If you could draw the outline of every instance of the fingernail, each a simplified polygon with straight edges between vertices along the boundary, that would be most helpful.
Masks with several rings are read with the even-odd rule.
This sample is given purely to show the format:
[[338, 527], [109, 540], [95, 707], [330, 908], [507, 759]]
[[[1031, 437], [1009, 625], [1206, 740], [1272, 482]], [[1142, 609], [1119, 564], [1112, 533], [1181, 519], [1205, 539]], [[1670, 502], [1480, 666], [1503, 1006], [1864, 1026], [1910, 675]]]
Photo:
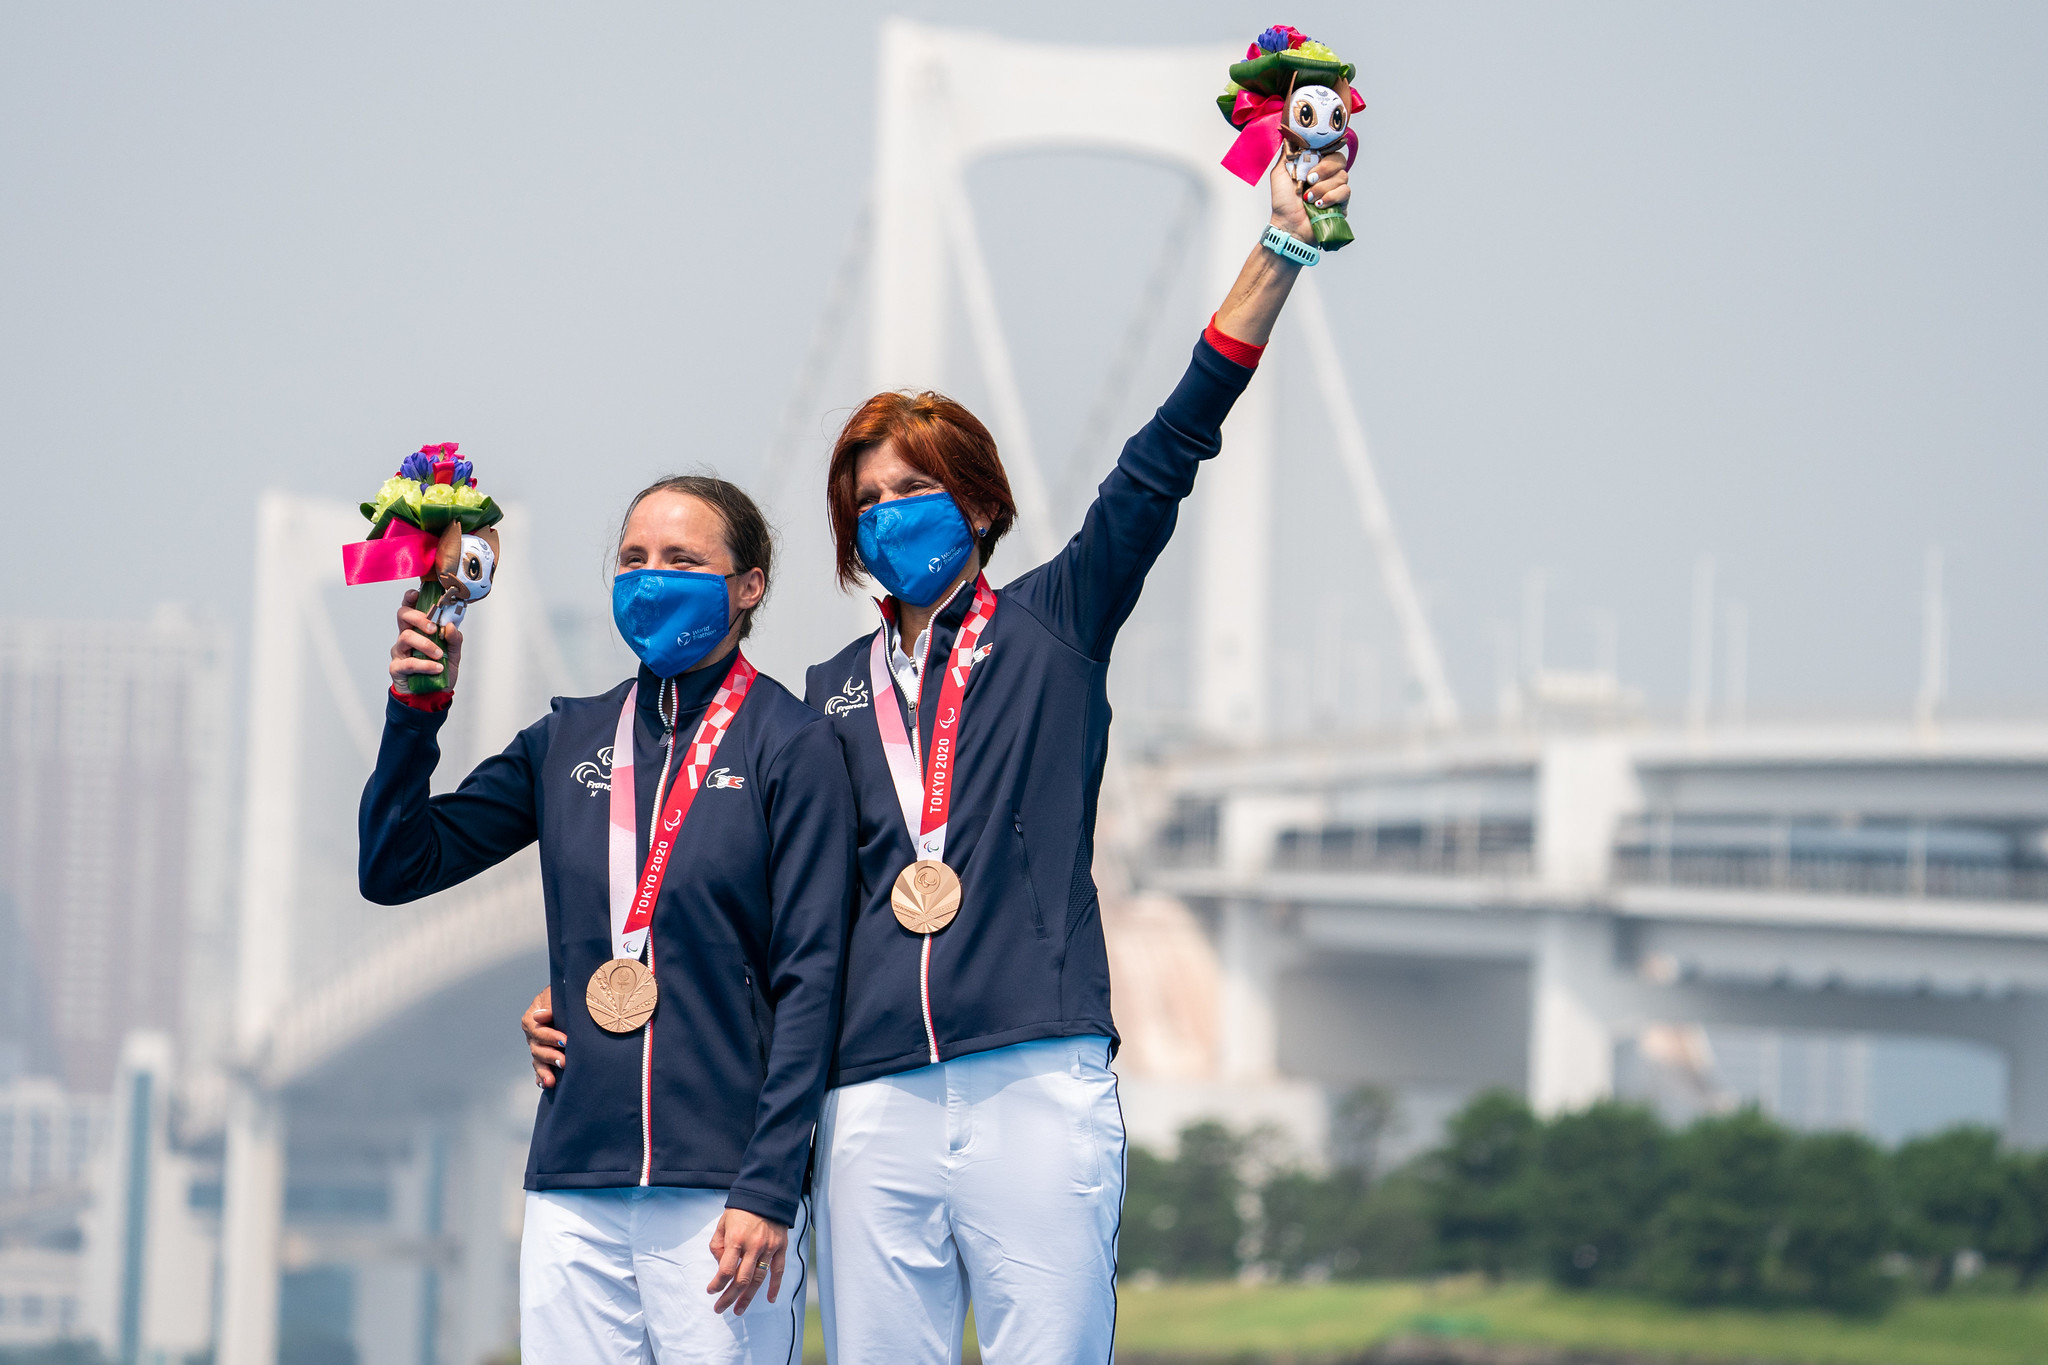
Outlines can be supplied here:
[[1308, 178], [1308, 183], [1312, 185], [1316, 183], [1319, 179], [1319, 172], [1311, 172]]

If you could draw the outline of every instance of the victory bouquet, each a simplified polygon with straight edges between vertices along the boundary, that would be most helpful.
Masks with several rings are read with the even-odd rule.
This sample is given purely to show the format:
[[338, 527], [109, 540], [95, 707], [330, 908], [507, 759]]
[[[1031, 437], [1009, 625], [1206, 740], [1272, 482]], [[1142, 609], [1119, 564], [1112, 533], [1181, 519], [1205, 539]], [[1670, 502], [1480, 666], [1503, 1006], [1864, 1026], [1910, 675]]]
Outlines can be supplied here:
[[[1227, 169], [1254, 186], [1264, 177], [1283, 145], [1291, 150], [1287, 167], [1297, 181], [1305, 179], [1327, 149], [1341, 139], [1347, 147], [1347, 163], [1356, 156], [1357, 139], [1349, 118], [1366, 106], [1350, 84], [1355, 66], [1342, 62], [1332, 50], [1289, 26], [1277, 25], [1260, 34], [1247, 50], [1246, 59], [1229, 67], [1229, 84], [1217, 101], [1223, 114], [1241, 132], [1221, 163]], [[1328, 250], [1337, 250], [1354, 239], [1342, 206], [1318, 207], [1308, 203], [1307, 209], [1316, 243]]]
[[[435, 633], [460, 624], [469, 606], [489, 593], [500, 554], [499, 534], [493, 528], [504, 515], [492, 499], [478, 492], [471, 462], [457, 457], [458, 443], [425, 446], [406, 457], [397, 471], [360, 510], [371, 526], [366, 539], [342, 546], [344, 578], [350, 584], [420, 578], [417, 608], [429, 616]], [[402, 685], [413, 694], [446, 690], [445, 675], [411, 674]]]

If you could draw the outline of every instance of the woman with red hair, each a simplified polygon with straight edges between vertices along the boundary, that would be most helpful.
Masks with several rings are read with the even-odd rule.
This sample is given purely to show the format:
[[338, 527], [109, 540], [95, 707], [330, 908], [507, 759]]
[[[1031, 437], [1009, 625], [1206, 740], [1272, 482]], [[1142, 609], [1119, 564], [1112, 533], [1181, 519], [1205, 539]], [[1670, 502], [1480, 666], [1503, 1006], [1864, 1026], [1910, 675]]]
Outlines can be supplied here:
[[[1196, 346], [1186, 373], [1149, 423], [1128, 441], [1074, 539], [1055, 557], [993, 590], [983, 572], [1017, 513], [994, 439], [969, 410], [937, 393], [879, 393], [858, 408], [835, 442], [826, 488], [842, 586], [868, 576], [885, 588], [879, 627], [808, 672], [806, 701], [837, 728], [858, 805], [858, 888], [846, 935], [843, 1015], [816, 1144], [816, 1220], [826, 1354], [837, 1365], [958, 1361], [970, 1300], [984, 1359], [995, 1365], [1066, 1365], [1111, 1358], [1117, 1237], [1123, 1197], [1124, 1131], [1109, 1063], [1117, 1042], [1092, 864], [1093, 833], [1110, 717], [1105, 684], [1111, 648], [1205, 461], [1221, 452], [1221, 425], [1251, 376], [1299, 269], [1317, 259], [1307, 209], [1349, 201], [1343, 154], [1326, 155], [1303, 189], [1278, 165], [1269, 176], [1272, 222]], [[540, 998], [524, 1020], [544, 1086], [563, 1059]]]
[[[1222, 423], [1254, 369], [1313, 237], [1301, 189], [1279, 168], [1270, 177], [1272, 224], [1198, 343], [1184, 377], [1150, 422], [1128, 441], [1076, 536], [1059, 554], [994, 591], [983, 572], [1017, 511], [989, 430], [959, 403], [932, 393], [877, 393], [846, 422], [829, 461], [827, 496], [842, 585], [869, 576], [887, 590], [878, 629], [809, 672], [805, 699], [838, 727], [859, 805], [861, 886], [849, 932], [839, 1047], [820, 1125], [817, 1194], [820, 1283], [828, 1357], [837, 1363], [957, 1361], [970, 1299], [984, 1359], [995, 1365], [1109, 1360], [1124, 1163], [1124, 1129], [1109, 1064], [1115, 1045], [1106, 954], [1092, 870], [1093, 832], [1110, 720], [1105, 681], [1111, 651], [1204, 460], [1220, 453]], [[1307, 195], [1324, 206], [1350, 198], [1342, 154], [1325, 158]]]

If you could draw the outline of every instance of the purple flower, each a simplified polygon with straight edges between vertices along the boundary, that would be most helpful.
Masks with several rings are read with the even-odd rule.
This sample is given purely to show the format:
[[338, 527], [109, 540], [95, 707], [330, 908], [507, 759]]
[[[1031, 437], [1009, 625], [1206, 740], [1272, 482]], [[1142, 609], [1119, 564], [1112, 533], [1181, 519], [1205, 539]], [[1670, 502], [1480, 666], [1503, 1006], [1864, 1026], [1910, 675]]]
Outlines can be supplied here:
[[423, 451], [407, 455], [399, 468], [397, 476], [425, 483], [433, 480], [432, 457]]
[[460, 485], [471, 482], [471, 476], [473, 468], [472, 462], [458, 458], [455, 463], [452, 480], [453, 484]]
[[1261, 33], [1257, 39], [1258, 47], [1269, 53], [1275, 53], [1287, 50], [1292, 46], [1292, 40], [1296, 31], [1289, 26], [1276, 25]]

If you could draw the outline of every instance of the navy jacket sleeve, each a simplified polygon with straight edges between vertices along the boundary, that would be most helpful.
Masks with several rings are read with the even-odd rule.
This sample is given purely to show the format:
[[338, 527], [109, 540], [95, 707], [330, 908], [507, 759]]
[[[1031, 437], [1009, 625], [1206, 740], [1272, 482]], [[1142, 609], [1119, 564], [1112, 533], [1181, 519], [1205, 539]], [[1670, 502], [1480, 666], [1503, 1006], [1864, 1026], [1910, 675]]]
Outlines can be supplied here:
[[537, 838], [536, 779], [545, 747], [545, 719], [522, 732], [503, 752], [481, 763], [452, 794], [430, 796], [430, 778], [439, 760], [438, 732], [448, 712], [422, 713], [387, 696], [386, 720], [376, 766], [364, 790], [359, 810], [359, 887], [366, 900], [385, 905], [403, 904], [460, 883], [508, 857]]
[[758, 1102], [755, 1129], [726, 1203], [786, 1225], [794, 1223], [835, 1045], [843, 944], [856, 882], [856, 818], [852, 789], [837, 734], [821, 717], [798, 730], [767, 765], [762, 789], [770, 836], [770, 885], [772, 898], [771, 979], [763, 984], [774, 1015], [767, 1072]]
[[1192, 491], [1199, 464], [1221, 450], [1221, 425], [1254, 372], [1227, 359], [1204, 340], [1197, 342], [1188, 370], [1152, 419], [1125, 444], [1115, 467], [1101, 485], [1080, 531], [1056, 557], [1006, 587], [1006, 594], [1032, 611], [1056, 636], [1088, 658], [1105, 659], [1116, 634], [1134, 608], [1145, 579], [1174, 531], [1180, 502]]

